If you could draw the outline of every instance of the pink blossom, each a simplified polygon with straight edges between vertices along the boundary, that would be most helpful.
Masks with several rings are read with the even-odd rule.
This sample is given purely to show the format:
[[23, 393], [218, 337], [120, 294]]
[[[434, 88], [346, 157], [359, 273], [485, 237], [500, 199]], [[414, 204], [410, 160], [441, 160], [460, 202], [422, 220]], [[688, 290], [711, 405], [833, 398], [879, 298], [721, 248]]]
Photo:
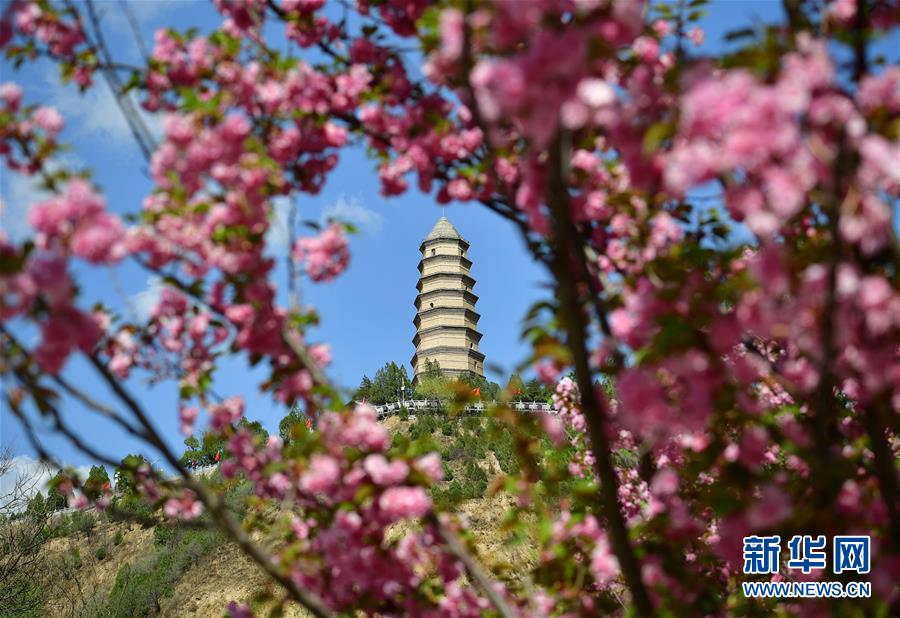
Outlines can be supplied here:
[[552, 443], [557, 447], [561, 447], [565, 442], [566, 434], [565, 427], [562, 421], [558, 416], [550, 414], [542, 414], [540, 418], [542, 428]]
[[238, 422], [243, 415], [244, 411], [244, 403], [242, 397], [232, 397], [210, 407], [210, 424], [211, 428], [218, 431], [227, 426]]
[[857, 0], [833, 0], [828, 3], [827, 12], [835, 17], [840, 23], [848, 23], [855, 17], [857, 9]]
[[405, 480], [409, 472], [409, 466], [401, 460], [396, 460], [389, 462], [382, 454], [370, 454], [364, 461], [363, 465], [365, 470], [376, 484], [384, 486], [396, 485]]
[[655, 33], [661, 37], [671, 34], [672, 30], [671, 24], [667, 20], [659, 19], [654, 21], [651, 25]]
[[22, 89], [17, 84], [10, 82], [5, 82], [0, 85], [0, 97], [10, 111], [16, 111], [19, 107], [22, 97]]
[[321, 494], [325, 494], [334, 489], [340, 477], [340, 467], [336, 459], [327, 455], [316, 454], [312, 456], [308, 470], [303, 473], [300, 478], [299, 486], [301, 490], [308, 493]]
[[[253, 618], [254, 613], [251, 607], [245, 604], [239, 604], [234, 601], [230, 601], [226, 609], [229, 618]], [[284, 0], [286, 4], [290, 0]]]
[[440, 456], [436, 453], [430, 453], [417, 459], [414, 463], [415, 469], [426, 475], [432, 483], [437, 483], [443, 480], [444, 474]]
[[686, 34], [687, 38], [694, 43], [694, 45], [698, 47], [702, 45], [704, 41], [705, 35], [704, 31], [698, 27], [692, 27]]
[[588, 78], [580, 81], [577, 88], [577, 95], [584, 104], [592, 108], [598, 108], [613, 103], [616, 99], [616, 94], [612, 87], [604, 80], [595, 78]]
[[598, 541], [595, 547], [591, 553], [590, 566], [591, 573], [596, 581], [600, 583], [605, 583], [609, 582], [618, 576], [620, 569], [618, 560], [612, 552], [610, 545], [606, 538], [602, 537]]
[[68, 507], [72, 509], [83, 510], [87, 508], [89, 504], [88, 499], [83, 494], [79, 493], [78, 494], [72, 493], [68, 499]]
[[633, 44], [633, 49], [636, 55], [643, 61], [654, 61], [659, 55], [659, 44], [657, 40], [647, 36], [643, 36], [636, 39]]
[[754, 502], [746, 514], [748, 524], [751, 529], [758, 532], [771, 528], [788, 518], [792, 512], [792, 502], [790, 496], [781, 488], [773, 484], [768, 484], [761, 490], [759, 499]]
[[306, 272], [313, 281], [329, 281], [333, 279], [346, 269], [350, 258], [349, 247], [346, 237], [338, 224], [332, 223], [318, 237], [304, 238], [299, 239], [295, 245], [293, 251], [294, 258], [299, 261], [305, 261]]
[[96, 264], [109, 264], [118, 262], [124, 257], [126, 250], [124, 242], [124, 232], [119, 217], [106, 213], [100, 213], [79, 227], [72, 236], [71, 246], [73, 254]]
[[664, 468], [655, 475], [652, 482], [651, 489], [652, 493], [657, 496], [673, 496], [677, 491], [679, 483], [677, 473], [671, 468]]
[[197, 518], [203, 511], [203, 504], [198, 500], [192, 492], [186, 491], [179, 497], [174, 497], [167, 500], [163, 507], [163, 511], [166, 517], [172, 519], [178, 518], [187, 521]]
[[309, 351], [311, 356], [319, 367], [324, 368], [330, 364], [332, 359], [330, 346], [327, 344], [318, 343], [311, 346]]
[[179, 418], [181, 425], [181, 432], [185, 435], [193, 435], [193, 425], [199, 413], [199, 408], [183, 406], [179, 410]]
[[428, 513], [431, 507], [431, 499], [422, 487], [389, 487], [381, 496], [378, 501], [381, 511], [391, 520], [407, 518], [421, 517]]
[[63, 116], [54, 108], [45, 106], [37, 108], [33, 113], [32, 118], [36, 125], [43, 129], [48, 135], [49, 139], [54, 139], [62, 129], [64, 124]]
[[62, 195], [37, 204], [29, 213], [28, 220], [38, 233], [38, 244], [46, 249], [52, 246], [69, 246], [74, 254], [94, 263], [116, 263], [125, 255], [124, 233], [119, 218], [106, 212], [104, 199], [95, 193], [88, 183], [82, 180], [72, 180]]

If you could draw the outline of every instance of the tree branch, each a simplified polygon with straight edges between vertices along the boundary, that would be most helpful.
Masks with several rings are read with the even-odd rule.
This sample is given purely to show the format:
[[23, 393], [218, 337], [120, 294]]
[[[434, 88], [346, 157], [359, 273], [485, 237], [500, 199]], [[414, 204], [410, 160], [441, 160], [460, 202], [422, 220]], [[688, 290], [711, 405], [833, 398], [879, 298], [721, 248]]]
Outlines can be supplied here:
[[554, 228], [554, 256], [552, 267], [558, 284], [557, 291], [568, 347], [571, 352], [581, 397], [582, 410], [588, 426], [588, 434], [595, 459], [595, 467], [600, 483], [600, 496], [614, 551], [619, 562], [625, 582], [631, 593], [637, 616], [649, 616], [653, 614], [653, 608], [641, 576], [641, 569], [630, 542], [628, 530], [618, 502], [618, 480], [611, 457], [611, 446], [606, 433], [606, 412], [599, 399], [593, 383], [586, 343], [589, 337], [586, 321], [580, 305], [577, 284], [587, 273], [570, 271], [582, 261], [583, 251], [578, 242], [578, 237], [570, 218], [570, 207], [567, 187], [569, 143], [561, 131], [549, 149], [547, 202], [550, 207]]

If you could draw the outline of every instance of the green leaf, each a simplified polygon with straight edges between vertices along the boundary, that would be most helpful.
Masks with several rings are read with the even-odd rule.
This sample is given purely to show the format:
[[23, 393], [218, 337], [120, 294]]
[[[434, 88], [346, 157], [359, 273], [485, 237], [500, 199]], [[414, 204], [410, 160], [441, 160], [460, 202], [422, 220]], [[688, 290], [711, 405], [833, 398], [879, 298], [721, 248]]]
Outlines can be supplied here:
[[644, 153], [651, 153], [657, 150], [664, 141], [673, 137], [676, 129], [674, 122], [660, 122], [651, 126], [645, 134], [643, 142], [643, 149]]

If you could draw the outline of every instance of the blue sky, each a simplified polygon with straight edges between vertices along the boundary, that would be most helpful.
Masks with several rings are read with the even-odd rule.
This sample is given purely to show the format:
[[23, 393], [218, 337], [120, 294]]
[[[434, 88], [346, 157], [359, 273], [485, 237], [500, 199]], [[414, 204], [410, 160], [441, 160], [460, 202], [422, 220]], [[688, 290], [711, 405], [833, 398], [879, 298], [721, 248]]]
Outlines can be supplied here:
[[[412, 353], [415, 286], [417, 278], [418, 246], [442, 212], [432, 199], [413, 190], [400, 198], [381, 198], [377, 175], [361, 149], [347, 150], [319, 196], [300, 196], [301, 218], [319, 219], [332, 213], [357, 224], [362, 232], [351, 239], [352, 261], [349, 270], [332, 284], [302, 283], [303, 302], [315, 305], [325, 320], [310, 335], [310, 340], [330, 342], [334, 359], [330, 374], [340, 386], [354, 387], [364, 373], [371, 376], [383, 363], [393, 360], [407, 365]], [[45, 61], [34, 63], [17, 72], [0, 60], [0, 81], [15, 81], [24, 88], [26, 102], [56, 105], [68, 120], [61, 139], [73, 146], [66, 163], [92, 168], [112, 210], [120, 213], [135, 212], [151, 188], [143, 159], [102, 79], [87, 95], [57, 84], [55, 68]], [[509, 371], [527, 357], [528, 349], [520, 340], [521, 320], [530, 305], [545, 296], [545, 274], [532, 262], [512, 226], [477, 205], [448, 205], [446, 213], [469, 243], [481, 315], [482, 347], [488, 362]], [[140, 268], [128, 263], [113, 270], [84, 269], [85, 286], [118, 310], [139, 312], [151, 306], [157, 286]], [[152, 45], [152, 32], [163, 25], [194, 26], [205, 32], [215, 27], [220, 19], [209, 4], [174, 0], [147, 0], [132, 3], [146, 41]], [[259, 394], [256, 386], [264, 376], [241, 362], [232, 362], [219, 372], [216, 390], [224, 396], [244, 395], [249, 416], [274, 431], [285, 410]], [[704, 23], [708, 48], [719, 48], [725, 31], [760, 20], [768, 23], [780, 16], [780, 1], [714, 2]], [[115, 460], [142, 447], [81, 407], [66, 401], [64, 409], [67, 420]], [[22, 237], [27, 207], [41, 196], [29, 182], [4, 170], [0, 171], [0, 195], [6, 205], [0, 222], [10, 236]], [[171, 445], [181, 445], [175, 417], [176, 392], [171, 384], [151, 388], [136, 379], [128, 384], [136, 392]], [[118, 1], [101, 0], [106, 35], [117, 56], [138, 63], [139, 56]], [[23, 455], [34, 455], [14, 417], [5, 408], [0, 413], [0, 443]], [[102, 397], [109, 395], [80, 359], [71, 359], [65, 375]], [[77, 466], [90, 460], [46, 430], [40, 435], [60, 460]], [[272, 251], [285, 251], [283, 234], [271, 233]], [[282, 289], [286, 280], [282, 263], [274, 278]], [[34, 342], [34, 332], [18, 329], [24, 340]]]

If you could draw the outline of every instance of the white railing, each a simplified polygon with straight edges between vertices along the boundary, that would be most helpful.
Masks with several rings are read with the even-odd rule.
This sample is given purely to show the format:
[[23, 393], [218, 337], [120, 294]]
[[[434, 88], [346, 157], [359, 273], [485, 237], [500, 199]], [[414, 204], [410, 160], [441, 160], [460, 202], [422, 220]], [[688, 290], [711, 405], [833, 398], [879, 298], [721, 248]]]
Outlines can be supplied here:
[[[427, 400], [414, 400], [398, 401], [385, 404], [371, 406], [379, 419], [399, 413], [405, 408], [408, 414], [414, 415], [419, 412], [432, 411], [445, 411], [448, 407], [447, 403], [437, 399]], [[550, 405], [544, 402], [510, 402], [504, 405], [515, 411], [527, 413], [557, 413]], [[480, 415], [484, 413], [498, 402], [483, 402], [479, 401], [466, 406], [460, 411], [467, 415]]]

